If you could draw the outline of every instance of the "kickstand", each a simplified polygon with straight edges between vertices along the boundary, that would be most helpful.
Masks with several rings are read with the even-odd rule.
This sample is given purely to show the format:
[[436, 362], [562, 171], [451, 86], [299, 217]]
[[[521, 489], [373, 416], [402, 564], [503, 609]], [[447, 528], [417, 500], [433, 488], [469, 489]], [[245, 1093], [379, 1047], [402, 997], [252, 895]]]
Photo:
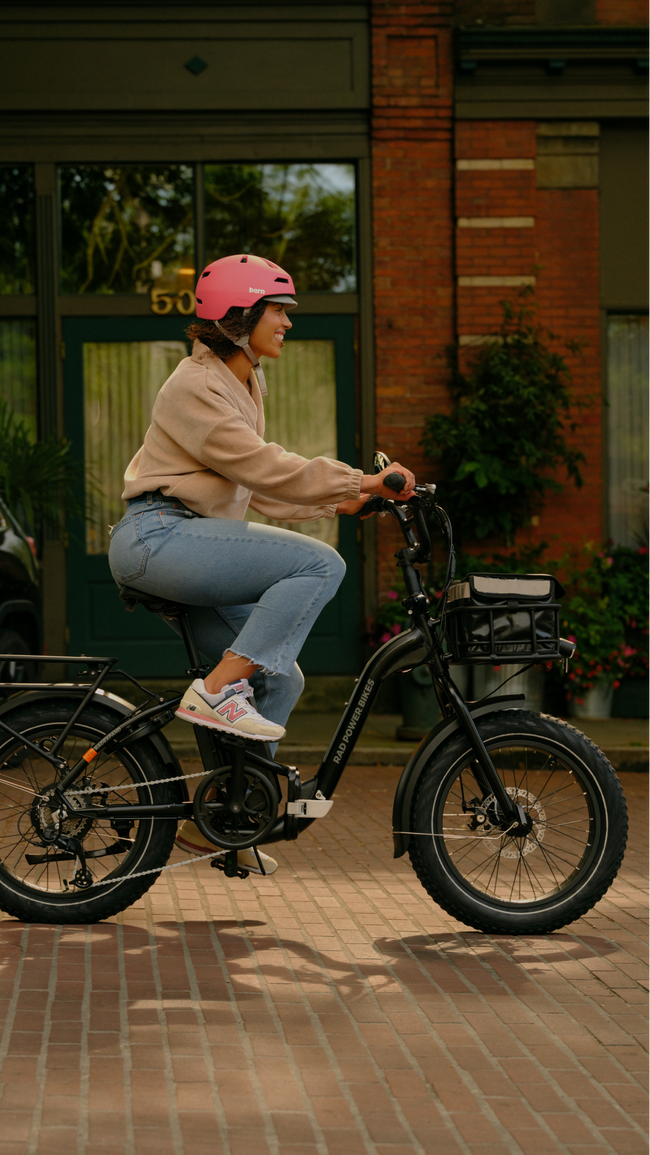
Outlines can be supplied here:
[[224, 872], [227, 878], [231, 878], [238, 877], [245, 880], [249, 875], [249, 871], [244, 869], [239, 868], [237, 861], [237, 852], [234, 850], [227, 850], [224, 857], [213, 858], [210, 865]]
[[257, 847], [252, 847], [259, 866], [262, 875], [266, 876], [267, 873], [264, 867], [259, 853]]

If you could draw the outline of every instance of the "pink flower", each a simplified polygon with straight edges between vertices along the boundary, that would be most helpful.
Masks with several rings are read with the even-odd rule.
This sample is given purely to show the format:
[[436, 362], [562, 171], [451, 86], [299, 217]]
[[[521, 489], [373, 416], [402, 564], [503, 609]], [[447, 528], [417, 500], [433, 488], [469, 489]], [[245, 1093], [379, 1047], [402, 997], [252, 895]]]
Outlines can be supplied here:
[[624, 657], [629, 657], [633, 656], [637, 652], [634, 648], [629, 646], [625, 646], [623, 650]]
[[388, 591], [386, 596], [390, 600], [394, 601], [398, 600], [399, 595], [398, 592], [394, 591]]
[[390, 627], [393, 635], [399, 634], [402, 630], [402, 625], [399, 623], [395, 623]]
[[573, 643], [576, 643], [576, 638], [574, 635], [570, 634], [569, 633], [567, 641], [568, 640]]
[[392, 635], [390, 633], [386, 632], [379, 639], [382, 644], [391, 640]]

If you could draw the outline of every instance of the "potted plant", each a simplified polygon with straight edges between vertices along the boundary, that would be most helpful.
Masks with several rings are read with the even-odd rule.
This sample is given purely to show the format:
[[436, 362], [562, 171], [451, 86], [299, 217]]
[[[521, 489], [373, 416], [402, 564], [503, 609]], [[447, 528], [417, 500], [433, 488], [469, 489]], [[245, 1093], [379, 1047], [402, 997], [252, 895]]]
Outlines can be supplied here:
[[565, 678], [565, 687], [571, 710], [577, 717], [608, 717], [611, 713], [614, 693], [625, 679], [648, 678], [648, 626], [647, 599], [648, 551], [607, 545], [599, 551], [587, 546], [578, 558], [566, 563], [568, 594], [563, 606], [562, 625], [569, 639], [576, 642], [576, 655]]

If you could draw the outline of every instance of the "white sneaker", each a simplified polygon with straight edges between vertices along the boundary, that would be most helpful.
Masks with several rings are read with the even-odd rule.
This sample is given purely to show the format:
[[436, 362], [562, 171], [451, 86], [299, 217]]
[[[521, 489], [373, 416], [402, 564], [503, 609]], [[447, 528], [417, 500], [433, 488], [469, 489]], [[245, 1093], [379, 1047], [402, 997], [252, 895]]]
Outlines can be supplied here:
[[[214, 858], [224, 858], [227, 852], [219, 849], [201, 833], [195, 823], [190, 820], [185, 820], [178, 830], [175, 841], [176, 845], [184, 851], [199, 855], [205, 855], [214, 850]], [[263, 853], [258, 849], [248, 848], [237, 852], [237, 862], [239, 868], [261, 875], [271, 875], [277, 870], [278, 864], [273, 858]]]
[[202, 679], [196, 679], [185, 693], [174, 715], [193, 724], [209, 727], [259, 741], [278, 742], [285, 734], [284, 728], [262, 717], [249, 700], [253, 693], [246, 678], [229, 684], [217, 695], [208, 694]]

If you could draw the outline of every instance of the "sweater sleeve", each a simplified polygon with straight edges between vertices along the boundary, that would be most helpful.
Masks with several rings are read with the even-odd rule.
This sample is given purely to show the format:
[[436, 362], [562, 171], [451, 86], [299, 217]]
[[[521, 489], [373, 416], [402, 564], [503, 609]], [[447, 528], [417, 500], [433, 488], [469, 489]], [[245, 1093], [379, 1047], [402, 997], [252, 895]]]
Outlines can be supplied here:
[[229, 405], [223, 404], [220, 408], [218, 419], [212, 423], [198, 449], [197, 457], [204, 466], [263, 497], [292, 505], [321, 506], [359, 498], [362, 471], [341, 462], [322, 457], [309, 460], [285, 450], [275, 443], [266, 443], [246, 422], [242, 414]]
[[313, 506], [294, 505], [287, 503], [270, 500], [256, 493], [253, 493], [249, 504], [255, 511], [274, 520], [299, 523], [324, 518], [333, 518], [336, 514], [337, 504]]

